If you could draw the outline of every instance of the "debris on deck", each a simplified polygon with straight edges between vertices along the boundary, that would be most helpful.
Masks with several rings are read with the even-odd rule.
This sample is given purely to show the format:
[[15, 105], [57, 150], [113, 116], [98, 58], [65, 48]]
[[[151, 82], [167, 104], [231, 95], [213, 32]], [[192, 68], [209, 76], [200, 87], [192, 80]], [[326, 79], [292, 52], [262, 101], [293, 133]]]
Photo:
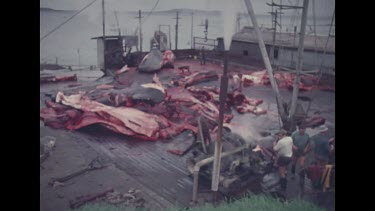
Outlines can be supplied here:
[[70, 81], [77, 81], [77, 76], [75, 73], [74, 75], [68, 76], [60, 76], [48, 75], [42, 76], [41, 74], [40, 79], [40, 83], [51, 83], [55, 82]]
[[43, 136], [45, 137], [41, 137], [40, 142], [40, 164], [44, 162], [50, 155], [52, 150], [54, 149], [56, 142], [56, 138], [51, 136]]
[[134, 208], [143, 208], [144, 206], [145, 201], [143, 197], [141, 195], [141, 191], [139, 190], [131, 189], [126, 193], [120, 193], [112, 188], [105, 191], [99, 193], [93, 194], [89, 194], [78, 197], [77, 196], [75, 200], [71, 200], [69, 203], [71, 209], [76, 209], [90, 202], [96, 202], [103, 201], [111, 204], [120, 205], [120, 204], [127, 207]]

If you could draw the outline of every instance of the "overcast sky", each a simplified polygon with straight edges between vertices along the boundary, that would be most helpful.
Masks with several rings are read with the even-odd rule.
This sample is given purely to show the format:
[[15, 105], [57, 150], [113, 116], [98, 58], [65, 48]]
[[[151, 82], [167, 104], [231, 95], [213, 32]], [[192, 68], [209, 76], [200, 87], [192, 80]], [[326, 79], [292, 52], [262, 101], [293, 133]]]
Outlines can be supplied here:
[[[154, 11], [165, 10], [181, 8], [211, 10], [223, 10], [231, 5], [236, 5], [236, 7], [241, 12], [245, 12], [245, 4], [243, 0], [160, 0]], [[118, 11], [134, 11], [140, 9], [146, 11], [150, 11], [158, 0], [105, 0], [107, 10], [115, 9]], [[67, 10], [79, 10], [94, 0], [40, 0], [40, 7], [46, 7], [54, 9]], [[316, 16], [331, 16], [335, 6], [335, 0], [315, 0], [315, 4]], [[272, 2], [272, 0], [251, 0], [256, 14], [266, 14], [270, 11], [270, 7], [266, 5], [266, 2]], [[297, 2], [302, 5], [303, 0], [274, 0], [275, 3], [280, 3], [280, 1], [284, 4], [294, 4]], [[94, 6], [98, 6], [101, 4], [101, 0], [97, 0], [96, 5]], [[314, 0], [310, 0], [310, 12], [312, 8], [312, 3]]]

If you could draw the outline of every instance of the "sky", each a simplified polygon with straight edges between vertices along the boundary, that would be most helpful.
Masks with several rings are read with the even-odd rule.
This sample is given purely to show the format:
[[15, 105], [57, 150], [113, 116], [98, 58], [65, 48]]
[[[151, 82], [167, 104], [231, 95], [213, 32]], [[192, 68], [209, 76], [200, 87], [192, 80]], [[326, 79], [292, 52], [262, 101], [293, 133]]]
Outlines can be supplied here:
[[[246, 12], [245, 8], [245, 4], [243, 0], [159, 0], [159, 2], [155, 9], [157, 11], [181, 8], [209, 10], [225, 10], [229, 6], [233, 6], [241, 12]], [[158, 0], [105, 0], [106, 9], [110, 10], [125, 11], [135, 11], [140, 9], [146, 11], [150, 11]], [[40, 7], [46, 7], [59, 10], [79, 10], [94, 0], [40, 0]], [[335, 5], [335, 0], [310, 0], [309, 10], [312, 11], [312, 2], [315, 1], [315, 6], [316, 16], [332, 16]], [[270, 11], [270, 7], [266, 5], [267, 1], [269, 4], [273, 0], [251, 0], [256, 14], [266, 14]], [[302, 5], [303, 0], [274, 0], [275, 3], [279, 3], [292, 5], [298, 2]], [[101, 4], [101, 0], [97, 0], [94, 4], [96, 9], [99, 9]]]

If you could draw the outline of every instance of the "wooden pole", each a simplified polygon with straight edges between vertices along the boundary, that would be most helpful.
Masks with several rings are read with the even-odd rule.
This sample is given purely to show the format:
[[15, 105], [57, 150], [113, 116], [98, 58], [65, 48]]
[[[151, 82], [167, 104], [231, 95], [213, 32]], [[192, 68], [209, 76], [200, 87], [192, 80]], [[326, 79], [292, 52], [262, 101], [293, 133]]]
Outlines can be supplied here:
[[278, 10], [276, 9], [274, 14], [271, 15], [274, 16], [274, 20], [272, 21], [274, 21], [273, 34], [273, 40], [272, 44], [273, 42], [271, 49], [271, 55], [272, 65], [274, 65], [274, 61], [275, 57], [274, 59], [275, 51], [275, 46], [276, 38], [277, 24], [276, 26], [277, 20]]
[[251, 4], [250, 0], [245, 0], [246, 5], [247, 9], [252, 21], [254, 28], [256, 32], [259, 45], [262, 56], [264, 62], [270, 78], [271, 85], [275, 93], [278, 109], [279, 114], [282, 120], [284, 120], [286, 116], [283, 109], [283, 100], [279, 92], [279, 90], [276, 82], [274, 78], [273, 73], [272, 67], [269, 59], [265, 45], [256, 19], [252, 4]]
[[215, 143], [214, 160], [213, 166], [212, 179], [211, 190], [213, 191], [214, 201], [218, 200], [216, 199], [219, 185], [220, 171], [221, 156], [222, 146], [222, 132], [224, 116], [224, 111], [226, 98], [227, 94], [228, 80], [227, 72], [228, 66], [228, 62], [227, 55], [225, 55], [223, 76], [221, 78], [220, 88], [219, 105], [219, 118], [217, 135], [217, 139]]
[[[307, 20], [308, 6], [309, 1], [308, 0], [304, 0], [303, 5], [303, 9], [300, 33], [299, 39], [298, 58], [297, 62], [296, 71], [297, 71], [293, 86], [293, 91], [291, 108], [289, 114], [289, 120], [294, 124], [294, 120], [293, 120], [296, 109], [298, 93], [299, 93], [300, 73], [303, 63], [304, 40], [305, 34], [306, 24]], [[293, 124], [292, 125], [293, 128]]]

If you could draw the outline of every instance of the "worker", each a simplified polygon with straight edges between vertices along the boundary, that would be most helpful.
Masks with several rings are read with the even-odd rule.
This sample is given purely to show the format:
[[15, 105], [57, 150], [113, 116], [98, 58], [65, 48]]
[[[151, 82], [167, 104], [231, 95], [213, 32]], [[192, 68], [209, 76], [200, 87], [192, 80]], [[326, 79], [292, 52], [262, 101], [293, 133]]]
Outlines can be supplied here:
[[328, 129], [326, 125], [322, 125], [316, 128], [318, 134], [313, 137], [313, 140], [315, 147], [314, 146], [315, 159], [320, 166], [324, 166], [328, 163], [330, 152], [330, 142], [331, 138], [329, 137], [327, 133]]
[[309, 135], [305, 132], [305, 125], [301, 124], [296, 131], [292, 134], [293, 144], [293, 149], [292, 164], [291, 171], [292, 175], [292, 179], [294, 179], [295, 175], [295, 170], [297, 162], [299, 161], [300, 168], [303, 169], [305, 165], [305, 159], [306, 155], [311, 149], [310, 139]]
[[289, 136], [287, 136], [287, 131], [283, 129], [276, 134], [277, 142], [276, 140], [273, 144], [273, 149], [276, 153], [277, 159], [277, 165], [279, 170], [280, 180], [280, 186], [281, 190], [285, 195], [286, 191], [287, 183], [287, 178], [286, 176], [287, 172], [287, 168], [290, 162], [291, 162], [293, 142], [292, 138]]
[[200, 57], [201, 55], [200, 60], [201, 58], [200, 63], [201, 65], [205, 65], [206, 62], [206, 58], [204, 46], [201, 48]]
[[329, 160], [329, 164], [333, 164], [334, 166], [335, 162], [335, 139], [334, 137], [329, 140], [330, 150]]

